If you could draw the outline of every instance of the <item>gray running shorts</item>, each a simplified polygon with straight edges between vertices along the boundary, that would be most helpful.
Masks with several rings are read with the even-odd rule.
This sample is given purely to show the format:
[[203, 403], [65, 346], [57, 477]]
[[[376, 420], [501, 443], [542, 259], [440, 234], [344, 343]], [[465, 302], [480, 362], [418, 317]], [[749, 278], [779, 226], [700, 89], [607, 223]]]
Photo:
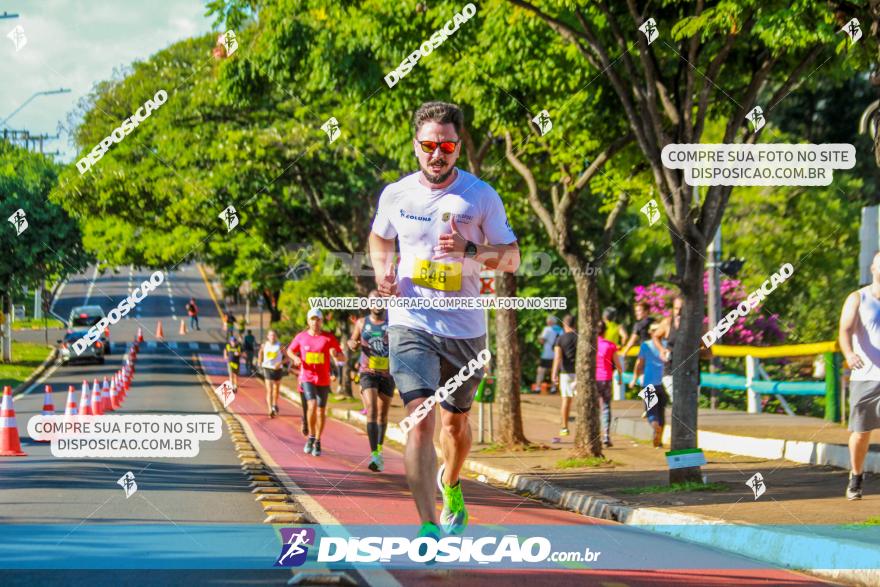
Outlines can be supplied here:
[[[468, 362], [475, 359], [480, 352], [486, 348], [485, 335], [476, 338], [458, 339], [438, 336], [416, 329], [392, 325], [388, 329], [390, 353], [390, 371], [405, 404], [420, 397], [430, 397], [465, 366], [465, 374], [469, 373]], [[464, 413], [469, 411], [477, 388], [484, 374], [482, 367], [439, 404], [449, 412]]]
[[849, 430], [853, 432], [868, 432], [875, 429], [880, 428], [880, 381], [850, 381], [849, 387], [850, 395], [850, 407]]

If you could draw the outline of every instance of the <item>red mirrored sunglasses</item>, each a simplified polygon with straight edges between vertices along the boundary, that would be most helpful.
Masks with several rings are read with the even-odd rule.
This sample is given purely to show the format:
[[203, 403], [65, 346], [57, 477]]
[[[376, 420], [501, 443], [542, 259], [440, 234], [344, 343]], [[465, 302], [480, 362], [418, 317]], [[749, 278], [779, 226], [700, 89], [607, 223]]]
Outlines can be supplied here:
[[420, 145], [424, 153], [433, 153], [439, 145], [440, 151], [446, 154], [452, 154], [454, 151], [459, 141], [458, 140], [452, 141], [443, 141], [439, 142], [435, 141], [426, 140], [424, 141], [417, 141]]

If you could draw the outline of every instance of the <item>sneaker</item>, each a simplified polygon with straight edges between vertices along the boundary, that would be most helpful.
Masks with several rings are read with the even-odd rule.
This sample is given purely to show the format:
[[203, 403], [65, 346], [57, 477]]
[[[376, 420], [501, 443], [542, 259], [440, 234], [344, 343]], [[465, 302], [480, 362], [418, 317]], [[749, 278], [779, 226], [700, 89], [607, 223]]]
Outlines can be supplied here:
[[314, 444], [311, 455], [316, 456], [320, 456], [321, 452], [321, 446], [320, 441], [316, 441]]
[[377, 452], [377, 457], [379, 465], [379, 471], [385, 470], [384, 469], [384, 459], [381, 451]]
[[443, 503], [443, 507], [440, 518], [442, 529], [449, 535], [461, 535], [464, 531], [468, 522], [468, 513], [465, 506], [462, 493], [460, 480], [453, 486], [446, 486], [442, 481], [442, 476], [445, 469], [445, 465], [441, 465], [438, 474], [437, 481], [442, 493]]
[[278, 415], [279, 411], [278, 409], [278, 405], [276, 403], [273, 407], [273, 412], [274, 410], [275, 415]]
[[613, 444], [610, 438], [611, 437], [606, 437], [603, 442], [605, 447], [613, 447]]
[[381, 458], [378, 453], [378, 451], [373, 451], [370, 458], [370, 462], [368, 466], [369, 469], [375, 472], [381, 472], [383, 469]]
[[[430, 522], [426, 522], [421, 525], [417, 538], [431, 538], [438, 542], [441, 538], [441, 531], [437, 524]], [[426, 554], [428, 546], [424, 545], [419, 547], [419, 553], [422, 557]], [[427, 560], [425, 564], [432, 565], [436, 563], [436, 559]]]
[[562, 428], [560, 431], [559, 435], [562, 436], [568, 436], [570, 433], [568, 428]]
[[862, 498], [862, 484], [864, 477], [864, 472], [858, 475], [854, 475], [851, 470], [849, 477], [849, 483], [846, 492], [846, 496], [848, 500], [856, 500]]
[[274, 407], [273, 407], [269, 409], [268, 416], [270, 419], [275, 417], [276, 412]]
[[314, 439], [310, 437], [307, 441], [304, 447], [303, 451], [304, 453], [309, 454], [312, 452], [315, 441]]

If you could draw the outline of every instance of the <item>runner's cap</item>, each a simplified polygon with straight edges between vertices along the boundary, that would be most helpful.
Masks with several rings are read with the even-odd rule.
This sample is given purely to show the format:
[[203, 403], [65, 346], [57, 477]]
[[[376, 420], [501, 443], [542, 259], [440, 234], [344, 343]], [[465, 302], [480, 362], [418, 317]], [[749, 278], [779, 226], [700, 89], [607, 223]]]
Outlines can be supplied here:
[[318, 308], [313, 308], [311, 309], [310, 309], [307, 315], [307, 319], [312, 319], [310, 318], [316, 317], [323, 320], [323, 316], [321, 310]]

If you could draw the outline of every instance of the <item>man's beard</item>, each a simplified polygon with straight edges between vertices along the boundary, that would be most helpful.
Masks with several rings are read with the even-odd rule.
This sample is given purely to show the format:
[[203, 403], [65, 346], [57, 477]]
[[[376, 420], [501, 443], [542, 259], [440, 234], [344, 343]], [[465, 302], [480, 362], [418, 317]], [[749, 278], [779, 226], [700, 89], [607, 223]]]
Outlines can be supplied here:
[[[429, 166], [435, 161], [429, 161], [427, 165], [422, 168], [422, 172], [427, 181], [432, 184], [438, 184], [442, 183], [448, 179], [456, 168], [452, 165], [449, 170], [444, 173], [439, 174], [435, 174], [430, 171]], [[445, 166], [445, 160], [441, 160]]]

